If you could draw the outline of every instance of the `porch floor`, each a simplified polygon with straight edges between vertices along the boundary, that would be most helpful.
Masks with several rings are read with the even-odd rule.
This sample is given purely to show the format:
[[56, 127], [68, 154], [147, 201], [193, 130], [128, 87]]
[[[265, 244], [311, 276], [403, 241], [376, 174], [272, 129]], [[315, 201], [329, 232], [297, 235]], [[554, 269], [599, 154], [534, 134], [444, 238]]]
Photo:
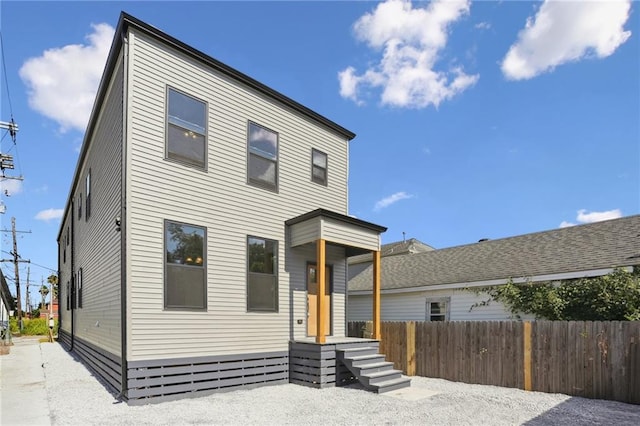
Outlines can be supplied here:
[[[326, 336], [326, 341], [322, 344], [317, 345], [331, 345], [349, 343], [353, 343], [378, 342], [377, 340], [368, 338], [347, 337], [331, 336]], [[299, 343], [307, 343], [316, 344], [315, 337], [307, 337], [303, 338], [292, 339], [292, 342]]]

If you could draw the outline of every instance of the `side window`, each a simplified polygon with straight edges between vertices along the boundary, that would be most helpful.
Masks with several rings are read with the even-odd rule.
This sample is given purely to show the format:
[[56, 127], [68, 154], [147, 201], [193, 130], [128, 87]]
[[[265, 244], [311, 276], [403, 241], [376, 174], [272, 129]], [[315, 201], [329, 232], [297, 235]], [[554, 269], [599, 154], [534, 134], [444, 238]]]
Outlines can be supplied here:
[[85, 186], [85, 191], [86, 195], [85, 200], [86, 205], [85, 208], [85, 216], [86, 220], [88, 220], [91, 214], [91, 169], [89, 169], [89, 171], [86, 177]]
[[79, 194], [78, 203], [78, 220], [82, 218], [82, 208], [83, 200], [82, 193]]
[[78, 308], [82, 308], [83, 300], [83, 270], [84, 269], [80, 268], [77, 275], [77, 306]]
[[426, 299], [426, 321], [449, 321], [449, 312], [450, 298], [438, 298], [436, 299]]
[[165, 220], [165, 272], [164, 295], [164, 308], [169, 309], [192, 309], [205, 310], [207, 306], [206, 275], [206, 229], [202, 227], [173, 222]]
[[277, 241], [252, 236], [248, 236], [247, 241], [247, 312], [255, 311], [278, 312], [278, 277], [277, 273], [278, 267], [278, 248]]
[[312, 149], [312, 181], [326, 186], [328, 181], [328, 176], [327, 172], [328, 166], [328, 158], [327, 154], [315, 149]]
[[274, 191], [278, 190], [278, 134], [266, 128], [254, 123], [249, 122], [248, 127], [248, 163], [247, 167], [248, 181], [250, 184]]
[[184, 163], [204, 169], [206, 168], [207, 144], [207, 135], [206, 124], [207, 108], [206, 103], [171, 88], [167, 89], [166, 157]]

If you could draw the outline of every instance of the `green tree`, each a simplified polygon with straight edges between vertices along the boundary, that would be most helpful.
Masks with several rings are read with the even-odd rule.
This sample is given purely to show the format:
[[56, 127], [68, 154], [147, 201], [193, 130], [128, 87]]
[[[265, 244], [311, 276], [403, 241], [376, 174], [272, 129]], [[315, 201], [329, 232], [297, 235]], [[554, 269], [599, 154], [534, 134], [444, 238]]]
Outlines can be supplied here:
[[42, 300], [41, 307], [44, 309], [46, 301], [46, 298], [49, 293], [49, 289], [46, 285], [42, 285], [40, 289], [39, 290], [40, 295], [41, 293]]
[[48, 283], [52, 286], [53, 290], [53, 299], [57, 299], [58, 297], [58, 276], [55, 274], [51, 274], [47, 279], [47, 283]]
[[622, 320], [640, 320], [640, 274], [636, 272], [628, 272], [622, 269], [617, 269], [611, 273], [603, 276], [560, 281], [560, 283], [533, 283], [529, 282], [516, 284], [511, 281], [504, 285], [479, 289], [479, 291], [488, 293], [492, 298], [504, 304], [511, 313], [517, 316], [522, 313], [535, 315], [536, 318], [551, 320], [601, 321]]

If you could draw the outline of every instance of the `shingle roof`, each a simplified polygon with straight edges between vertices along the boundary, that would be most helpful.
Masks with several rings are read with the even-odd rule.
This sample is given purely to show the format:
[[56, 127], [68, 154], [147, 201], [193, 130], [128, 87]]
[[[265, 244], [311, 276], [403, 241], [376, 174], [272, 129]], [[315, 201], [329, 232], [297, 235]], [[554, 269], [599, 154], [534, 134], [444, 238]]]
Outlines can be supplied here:
[[[430, 251], [434, 250], [434, 248], [414, 238], [408, 239], [410, 240], [396, 242], [385, 244], [381, 246], [381, 257], [397, 255]], [[349, 264], [354, 264], [368, 262], [372, 262], [372, 254], [370, 253], [354, 256], [348, 258]]]
[[[584, 271], [622, 266], [640, 265], [640, 214], [617, 219], [506, 238], [419, 253], [385, 257], [381, 259], [381, 289], [396, 289], [524, 277]], [[349, 281], [349, 291], [372, 290], [372, 267], [370, 266]]]

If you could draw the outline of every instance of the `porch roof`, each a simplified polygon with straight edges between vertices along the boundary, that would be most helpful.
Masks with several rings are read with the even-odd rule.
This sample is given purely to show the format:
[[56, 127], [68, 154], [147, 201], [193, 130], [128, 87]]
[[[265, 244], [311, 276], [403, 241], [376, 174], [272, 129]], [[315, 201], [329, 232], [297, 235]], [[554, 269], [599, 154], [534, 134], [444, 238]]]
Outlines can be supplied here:
[[322, 239], [331, 244], [346, 247], [348, 256], [361, 254], [380, 250], [380, 233], [387, 231], [386, 227], [335, 212], [323, 209], [317, 209], [285, 221], [290, 230], [290, 241], [291, 247], [296, 247]]

